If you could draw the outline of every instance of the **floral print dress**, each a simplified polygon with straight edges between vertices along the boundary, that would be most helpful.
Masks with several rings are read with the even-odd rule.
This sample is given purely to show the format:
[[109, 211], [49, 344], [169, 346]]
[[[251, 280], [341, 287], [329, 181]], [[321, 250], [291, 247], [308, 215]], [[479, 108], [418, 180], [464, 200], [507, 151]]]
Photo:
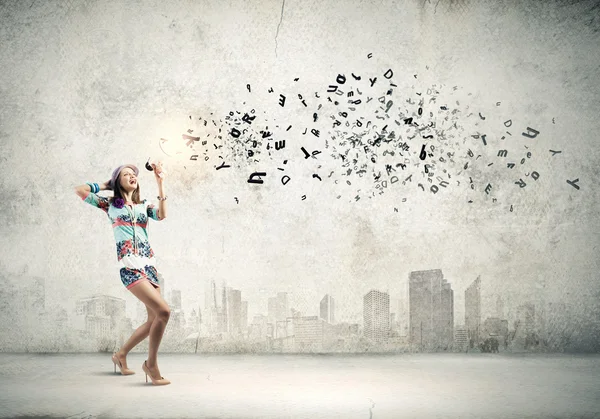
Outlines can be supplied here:
[[121, 281], [128, 290], [142, 281], [149, 281], [155, 288], [159, 288], [159, 274], [155, 266], [154, 253], [149, 243], [147, 229], [149, 217], [157, 221], [161, 220], [158, 216], [158, 209], [144, 199], [141, 204], [125, 205], [121, 209], [111, 205], [108, 198], [90, 192], [82, 200], [104, 211], [107, 215], [112, 225], [116, 244], [117, 258], [121, 267], [120, 271]]

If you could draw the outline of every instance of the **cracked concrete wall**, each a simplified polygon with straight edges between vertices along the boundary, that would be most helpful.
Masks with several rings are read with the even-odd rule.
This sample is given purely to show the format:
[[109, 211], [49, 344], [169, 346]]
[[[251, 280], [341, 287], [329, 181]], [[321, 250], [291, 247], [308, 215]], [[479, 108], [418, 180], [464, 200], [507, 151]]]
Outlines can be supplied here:
[[[3, 328], [16, 333], [12, 316], [17, 311], [47, 310], [60, 318], [72, 317], [76, 299], [104, 293], [126, 299], [128, 315], [135, 317], [139, 303], [120, 283], [112, 233], [104, 214], [79, 200], [72, 188], [87, 181], [104, 182], [116, 166], [129, 162], [142, 168], [149, 156], [165, 161], [169, 219], [150, 225], [150, 237], [168, 293], [181, 289], [185, 312], [204, 304], [205, 282], [210, 279], [242, 291], [242, 299], [249, 301], [249, 317], [267, 310], [267, 298], [282, 290], [290, 294], [290, 305], [306, 315], [318, 314], [319, 301], [325, 293], [335, 296], [337, 320], [362, 323], [362, 297], [371, 289], [387, 290], [393, 299], [405, 299], [408, 273], [415, 270], [441, 269], [454, 290], [455, 324], [464, 323], [464, 290], [481, 274], [483, 295], [503, 295], [508, 320], [514, 320], [517, 306], [529, 300], [567, 302], [572, 307], [574, 328], [581, 328], [583, 348], [598, 330], [598, 178], [598, 150], [595, 139], [600, 99], [598, 2], [505, 3], [464, 1], [216, 2], [29, 1], [4, 1], [0, 6], [0, 92], [1, 222], [0, 261]], [[314, 92], [325, 93], [339, 73], [383, 80], [386, 70], [393, 69], [397, 104], [436, 84], [450, 107], [462, 109], [463, 136], [482, 150], [481, 142], [470, 135], [488, 128], [490, 150], [497, 152], [505, 120], [512, 119], [514, 135], [501, 146], [521, 156], [529, 143], [533, 156], [527, 170], [538, 170], [541, 178], [522, 189], [513, 183], [525, 174], [514, 174], [495, 166], [477, 171], [477, 195], [460, 186], [437, 194], [425, 193], [413, 184], [355, 201], [356, 188], [370, 189], [364, 178], [346, 189], [345, 177], [337, 184], [312, 178], [316, 165], [303, 159], [300, 149], [316, 103]], [[282, 158], [262, 158], [261, 165], [243, 161], [229, 171], [215, 171], [212, 165], [166, 156], [158, 144], [161, 137], [175, 138], [190, 127], [190, 116], [221, 121], [232, 111], [248, 112], [253, 107], [268, 127], [295, 125]], [[140, 179], [143, 196], [155, 202], [157, 189], [151, 174], [143, 170]], [[36, 278], [43, 278], [44, 301], [32, 309], [30, 296]], [[291, 182], [285, 187], [274, 177], [286, 154]], [[266, 183], [257, 187], [246, 182], [250, 172], [269, 171]], [[493, 182], [499, 203], [491, 203], [483, 191], [487, 181]], [[487, 115], [487, 128], [464, 116], [468, 113]], [[312, 100], [309, 112], [294, 101], [299, 93]], [[527, 144], [520, 132], [534, 128], [541, 133]], [[324, 154], [321, 161], [326, 169], [341, 169]], [[364, 94], [377, 97], [382, 92], [363, 83]], [[376, 121], [373, 111], [359, 110], [357, 114]], [[277, 104], [281, 93], [290, 101], [284, 108]], [[468, 144], [453, 148], [464, 155]], [[578, 179], [579, 190], [565, 182]]]

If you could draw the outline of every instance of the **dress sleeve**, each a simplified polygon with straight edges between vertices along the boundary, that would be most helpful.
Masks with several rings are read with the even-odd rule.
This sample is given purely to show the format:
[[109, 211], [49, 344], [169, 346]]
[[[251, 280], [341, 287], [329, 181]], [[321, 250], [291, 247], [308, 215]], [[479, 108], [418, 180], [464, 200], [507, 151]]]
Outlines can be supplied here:
[[84, 198], [82, 198], [83, 201], [89, 204], [101, 209], [102, 210], [106, 213], [108, 213], [109, 205], [109, 199], [105, 197], [103, 197], [91, 192], [89, 192], [87, 196]]
[[157, 221], [161, 221], [162, 220], [158, 215], [158, 208], [153, 205], [154, 204], [148, 203], [146, 200], [146, 205], [147, 211], [146, 209], [147, 215], [148, 217], [153, 219]]

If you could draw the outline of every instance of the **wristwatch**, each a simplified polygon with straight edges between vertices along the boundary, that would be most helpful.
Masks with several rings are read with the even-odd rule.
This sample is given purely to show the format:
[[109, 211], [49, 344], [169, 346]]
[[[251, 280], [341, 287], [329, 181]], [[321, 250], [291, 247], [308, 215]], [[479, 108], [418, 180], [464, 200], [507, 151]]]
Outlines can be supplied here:
[[162, 200], [166, 200], [167, 198], [167, 196], [166, 196], [163, 198], [162, 198], [159, 196], [157, 196], [157, 198], [159, 201]]

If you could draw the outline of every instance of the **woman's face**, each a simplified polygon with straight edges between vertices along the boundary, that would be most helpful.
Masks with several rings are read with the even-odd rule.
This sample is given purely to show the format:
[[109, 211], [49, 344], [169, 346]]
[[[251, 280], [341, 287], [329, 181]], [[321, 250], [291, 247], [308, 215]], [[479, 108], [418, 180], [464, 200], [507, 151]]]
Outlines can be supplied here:
[[130, 192], [134, 191], [138, 187], [137, 178], [134, 171], [130, 168], [125, 167], [120, 174], [120, 185], [123, 191]]

